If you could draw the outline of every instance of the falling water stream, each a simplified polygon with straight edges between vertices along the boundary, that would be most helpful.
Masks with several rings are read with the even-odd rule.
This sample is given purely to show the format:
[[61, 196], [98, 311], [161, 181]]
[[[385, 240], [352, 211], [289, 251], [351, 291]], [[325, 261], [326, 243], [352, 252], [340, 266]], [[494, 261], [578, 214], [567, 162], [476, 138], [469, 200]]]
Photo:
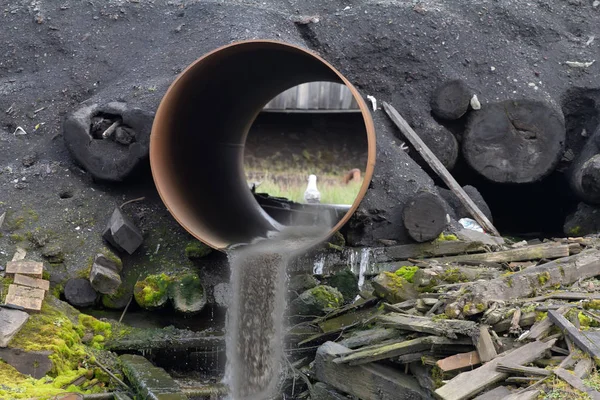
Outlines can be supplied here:
[[273, 238], [263, 240], [251, 245], [238, 247], [228, 252], [231, 269], [231, 285], [233, 297], [228, 309], [226, 327], [227, 364], [224, 382], [230, 387], [230, 400], [265, 400], [274, 395], [279, 383], [283, 350], [283, 324], [285, 307], [286, 279], [286, 268], [289, 261], [294, 257], [304, 252], [317, 243], [326, 233], [323, 228], [305, 227], [290, 227]]

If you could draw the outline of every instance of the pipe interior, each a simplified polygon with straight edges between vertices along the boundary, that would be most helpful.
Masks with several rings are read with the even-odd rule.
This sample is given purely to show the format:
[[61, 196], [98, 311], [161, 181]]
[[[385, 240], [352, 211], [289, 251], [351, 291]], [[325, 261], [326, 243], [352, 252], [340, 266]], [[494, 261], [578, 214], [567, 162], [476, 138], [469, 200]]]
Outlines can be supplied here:
[[[243, 42], [218, 49], [199, 59], [180, 74], [164, 96], [156, 115], [151, 137], [150, 158], [153, 176], [162, 200], [178, 222], [196, 238], [217, 249], [223, 249], [233, 244], [249, 242], [279, 228], [277, 223], [264, 212], [248, 189], [243, 168], [244, 145], [251, 125], [266, 103], [283, 91], [304, 82], [327, 81], [344, 83], [350, 87], [362, 110], [365, 129], [369, 137], [369, 162], [362, 190], [349, 213], [353, 212], [365, 192], [371, 177], [374, 161], [374, 132], [371, 117], [363, 100], [345, 78], [323, 60], [305, 50], [278, 42], [253, 41]], [[337, 228], [351, 216], [347, 214]]]

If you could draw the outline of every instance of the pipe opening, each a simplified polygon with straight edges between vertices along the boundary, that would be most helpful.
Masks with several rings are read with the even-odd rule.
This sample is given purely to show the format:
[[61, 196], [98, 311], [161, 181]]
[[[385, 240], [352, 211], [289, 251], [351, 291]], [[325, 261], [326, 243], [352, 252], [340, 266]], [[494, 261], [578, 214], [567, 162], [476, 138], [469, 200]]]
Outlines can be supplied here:
[[[331, 82], [343, 84], [349, 89], [360, 111], [355, 123], [364, 133], [367, 157], [363, 179], [354, 202], [347, 207], [331, 231], [337, 230], [349, 219], [365, 193], [372, 175], [375, 161], [375, 136], [373, 124], [367, 105], [350, 82], [324, 60], [310, 52], [284, 43], [267, 41], [248, 41], [222, 47], [199, 59], [182, 72], [167, 91], [158, 109], [153, 126], [150, 145], [150, 159], [154, 180], [163, 202], [179, 223], [194, 236], [212, 247], [222, 250], [234, 244], [249, 242], [281, 227], [276, 219], [261, 206], [249, 188], [244, 167], [245, 148], [250, 130], [257, 117], [269, 102], [282, 92], [308, 82]], [[328, 129], [318, 134], [327, 135]]]

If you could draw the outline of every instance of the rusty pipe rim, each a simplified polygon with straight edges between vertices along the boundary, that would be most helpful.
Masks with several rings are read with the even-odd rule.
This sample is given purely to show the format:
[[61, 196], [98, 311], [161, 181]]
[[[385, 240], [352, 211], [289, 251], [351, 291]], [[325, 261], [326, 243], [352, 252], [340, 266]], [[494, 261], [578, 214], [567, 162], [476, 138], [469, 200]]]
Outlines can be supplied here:
[[[156, 114], [150, 138], [150, 162], [154, 182], [160, 197], [170, 213], [181, 226], [194, 237], [209, 246], [220, 251], [224, 251], [230, 246], [236, 244], [239, 240], [227, 240], [227, 238], [220, 238], [214, 232], [216, 226], [211, 227], [190, 223], [182, 204], [178, 201], [177, 194], [170, 193], [168, 181], [173, 177], [165, 176], [164, 171], [166, 167], [161, 144], [164, 144], [165, 131], [169, 129], [161, 122], [168, 121], [169, 114], [173, 109], [173, 103], [178, 101], [177, 95], [182, 91], [180, 86], [186, 77], [210, 60], [217, 58], [222, 54], [250, 46], [264, 46], [277, 48], [283, 51], [291, 51], [307, 57], [323, 66], [350, 90], [358, 105], [364, 122], [367, 139], [367, 163], [362, 184], [349, 210], [331, 229], [325, 238], [331, 236], [345, 225], [358, 208], [367, 191], [374, 172], [376, 157], [376, 136], [374, 124], [368, 105], [359, 92], [346, 77], [328, 62], [313, 51], [284, 42], [271, 40], [246, 40], [232, 43], [218, 48], [205, 54], [184, 69], [170, 85], [161, 101]], [[248, 130], [254, 119], [248, 121]], [[262, 107], [256, 113], [254, 117], [261, 111]]]

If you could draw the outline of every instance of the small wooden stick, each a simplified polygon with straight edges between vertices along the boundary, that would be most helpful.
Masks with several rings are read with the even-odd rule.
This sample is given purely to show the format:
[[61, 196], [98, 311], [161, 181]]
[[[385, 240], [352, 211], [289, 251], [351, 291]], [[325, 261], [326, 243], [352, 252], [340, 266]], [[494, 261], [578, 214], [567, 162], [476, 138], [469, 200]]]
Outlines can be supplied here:
[[125, 388], [130, 392], [132, 392], [128, 385], [124, 383], [124, 382], [117, 377], [105, 367], [96, 360], [92, 361], [106, 373], [118, 383]]
[[394, 107], [383, 101], [383, 108], [388, 115], [417, 151], [421, 155], [444, 182], [457, 196], [461, 202], [483, 229], [495, 236], [501, 236], [493, 225], [456, 181], [449, 172], [426, 145], [418, 135], [395, 109]]
[[122, 206], [118, 207], [121, 208], [126, 205], [131, 204], [131, 203], [145, 200], [145, 197], [139, 197], [141, 198], [132, 199], [127, 201], [120, 205]]
[[120, 124], [122, 122], [118, 121], [116, 121], [108, 127], [102, 134], [102, 138], [105, 139], [109, 138]]
[[121, 323], [127, 311], [129, 306], [131, 303], [134, 296], [132, 295], [129, 300], [127, 304], [122, 313], [118, 322]]

